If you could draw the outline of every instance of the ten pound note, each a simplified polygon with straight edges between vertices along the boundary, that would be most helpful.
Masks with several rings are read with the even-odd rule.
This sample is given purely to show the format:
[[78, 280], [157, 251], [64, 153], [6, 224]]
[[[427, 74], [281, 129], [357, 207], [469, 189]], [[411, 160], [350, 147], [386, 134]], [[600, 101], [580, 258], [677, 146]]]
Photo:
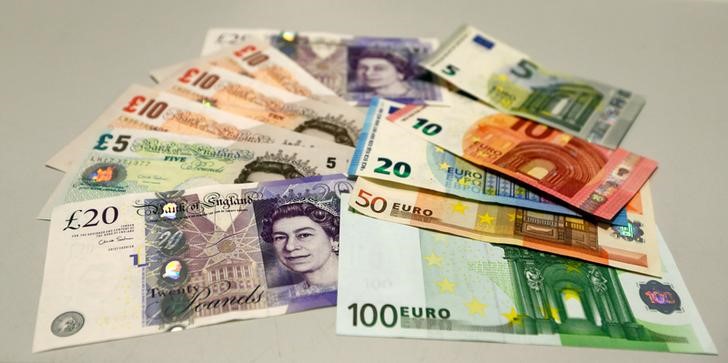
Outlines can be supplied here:
[[290, 145], [312, 147], [326, 144], [319, 138], [294, 132], [222, 111], [164, 92], [133, 84], [121, 95], [85, 130], [71, 142], [65, 146], [46, 162], [47, 166], [66, 172], [70, 169], [75, 161], [84, 156], [88, 145], [97, 140], [102, 131], [112, 128], [121, 128], [147, 130], [221, 139], [260, 143], [274, 143]]
[[443, 108], [409, 105], [387, 118], [414, 135], [425, 139], [471, 162], [504, 174], [540, 190], [577, 208], [585, 213], [593, 215], [605, 220], [611, 220], [634, 196], [657, 168], [655, 161], [622, 149], [611, 150], [585, 141], [544, 125], [515, 116], [504, 114], [488, 108], [479, 116], [465, 115]]
[[34, 352], [76, 345], [197, 327], [233, 320], [266, 317], [326, 306], [335, 306], [338, 268], [340, 194], [351, 190], [351, 185], [342, 174], [329, 176], [241, 185], [219, 185], [172, 192], [135, 194], [63, 205], [53, 212], [33, 347]]
[[336, 329], [338, 334], [364, 336], [418, 338], [624, 349], [692, 353], [717, 354], [716, 348], [667, 247], [658, 232], [660, 249], [664, 263], [660, 279], [513, 246], [495, 245], [373, 219], [343, 210], [342, 214], [340, 263]]
[[547, 71], [522, 53], [470, 26], [463, 26], [434, 54], [421, 64], [428, 69], [456, 86], [502, 111], [535, 120], [592, 142], [612, 148], [617, 147], [645, 104], [644, 98], [625, 90], [601, 83]]

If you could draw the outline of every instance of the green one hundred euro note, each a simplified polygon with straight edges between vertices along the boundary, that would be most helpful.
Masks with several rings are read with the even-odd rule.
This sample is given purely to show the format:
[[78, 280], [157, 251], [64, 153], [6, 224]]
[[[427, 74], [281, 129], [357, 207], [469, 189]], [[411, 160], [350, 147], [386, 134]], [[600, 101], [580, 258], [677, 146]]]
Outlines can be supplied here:
[[337, 333], [343, 335], [418, 338], [624, 349], [692, 353], [717, 354], [716, 348], [685, 285], [666, 244], [661, 240], [663, 275], [661, 279], [519, 247], [496, 245], [379, 220], [342, 210], [339, 280], [337, 310]]

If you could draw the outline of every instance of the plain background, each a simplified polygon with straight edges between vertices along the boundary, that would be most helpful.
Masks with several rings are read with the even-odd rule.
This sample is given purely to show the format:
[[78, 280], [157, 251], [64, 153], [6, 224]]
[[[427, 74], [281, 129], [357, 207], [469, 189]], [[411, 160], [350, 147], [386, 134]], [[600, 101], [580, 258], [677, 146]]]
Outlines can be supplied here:
[[657, 219], [720, 353], [728, 354], [728, 252], [726, 230], [728, 156], [726, 152], [728, 85], [728, 4], [717, 2], [650, 0], [421, 1], [408, 3], [397, 1], [238, 1], [156, 2], [127, 0], [110, 2], [48, 1], [0, 1], [0, 169], [2, 261], [0, 267], [0, 362], [86, 362], [117, 361], [179, 362], [404, 361], [432, 362], [475, 361], [647, 362], [728, 361], [723, 355], [717, 357], [595, 349], [415, 340], [336, 337], [334, 308], [266, 319], [232, 323], [171, 334], [162, 334], [35, 354], [30, 354], [47, 241], [47, 223], [33, 219], [62, 175], [44, 167], [44, 161], [85, 127], [131, 83], [149, 84], [147, 70], [197, 56], [208, 27], [259, 27], [325, 31], [378, 36], [430, 36], [444, 39], [461, 24], [467, 22], [524, 51], [548, 67], [614, 84], [647, 96], [647, 105], [622, 144], [627, 149], [656, 159], [660, 166], [652, 181]]

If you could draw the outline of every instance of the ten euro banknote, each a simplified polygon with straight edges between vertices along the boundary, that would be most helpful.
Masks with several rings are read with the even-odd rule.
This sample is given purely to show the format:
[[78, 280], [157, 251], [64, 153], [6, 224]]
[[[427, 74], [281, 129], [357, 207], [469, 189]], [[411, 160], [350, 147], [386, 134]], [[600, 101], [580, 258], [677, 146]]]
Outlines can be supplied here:
[[661, 273], [659, 252], [651, 196], [648, 184], [634, 199], [627, 208], [628, 227], [596, 224], [584, 219], [458, 198], [450, 195], [414, 188], [401, 184], [360, 177], [356, 181], [350, 207], [367, 216], [417, 227], [431, 229], [488, 242], [515, 245], [656, 276]]
[[46, 162], [47, 166], [66, 172], [77, 159], [84, 156], [88, 145], [95, 141], [103, 130], [114, 128], [129, 128], [167, 132], [196, 136], [259, 143], [273, 143], [311, 147], [328, 144], [315, 137], [293, 132], [257, 121], [225, 112], [170, 94], [138, 85], [132, 85], [120, 96], [85, 130]]
[[203, 63], [183, 69], [160, 84], [158, 88], [167, 92], [231, 113], [297, 132], [317, 137], [322, 139], [353, 147], [361, 127], [363, 116], [359, 111], [349, 105], [328, 103], [300, 96], [219, 67], [208, 65]]
[[272, 45], [284, 53], [327, 87], [346, 100], [361, 106], [367, 106], [372, 98], [378, 96], [405, 103], [416, 104], [449, 104], [445, 90], [419, 63], [437, 48], [438, 40], [430, 38], [395, 38], [356, 36], [331, 33], [249, 29], [209, 29], [203, 49], [203, 54], [214, 52], [225, 46], [251, 40], [258, 40]]
[[346, 102], [284, 54], [267, 43], [258, 41], [243, 41], [231, 47], [224, 47], [215, 52], [200, 58], [157, 69], [151, 71], [151, 77], [159, 83], [173, 75], [182, 68], [194, 64], [206, 64], [218, 66], [239, 74], [250, 77], [267, 84], [301, 96], [334, 102]]
[[456, 86], [502, 111], [538, 121], [589, 141], [612, 148], [617, 147], [645, 104], [644, 98], [628, 91], [598, 82], [579, 78], [569, 75], [547, 71], [525, 54], [470, 26], [463, 26], [434, 54], [424, 61], [422, 65]]
[[340, 193], [351, 189], [351, 185], [342, 174], [329, 176], [258, 183], [209, 186], [172, 192], [132, 194], [117, 197], [66, 204], [53, 211], [33, 346], [34, 352], [64, 347], [198, 327], [232, 320], [258, 318], [335, 305], [338, 268]]
[[491, 244], [373, 219], [342, 210], [340, 265], [336, 328], [338, 334], [363, 336], [482, 341], [492, 342], [716, 354], [716, 349], [693, 300], [662, 237], [657, 233], [663, 266], [660, 279], [523, 248]]
[[[349, 170], [349, 174], [391, 181], [445, 193], [469, 199], [574, 216], [580, 216], [576, 212], [559, 204], [552, 203], [531, 189], [488, 171], [420, 138], [413, 138], [404, 130], [386, 121], [386, 117], [405, 105], [377, 98], [373, 100], [366, 117]], [[622, 210], [611, 222], [614, 225], [628, 225], [626, 211]], [[406, 140], [406, 148], [400, 143], [392, 140]]]
[[605, 220], [611, 220], [634, 196], [657, 168], [655, 161], [622, 149], [611, 150], [585, 141], [544, 125], [515, 116], [502, 113], [489, 109], [478, 117], [458, 114], [457, 110], [443, 108], [409, 105], [387, 118], [413, 135], [425, 139], [471, 162], [510, 176], [582, 211]]
[[48, 219], [53, 207], [64, 203], [115, 196], [126, 193], [147, 192], [157, 192], [213, 184], [225, 184], [295, 178], [345, 172], [350, 160], [351, 148], [334, 144], [324, 149], [303, 148], [294, 146], [202, 138], [176, 134], [118, 128], [98, 133], [95, 142], [88, 144], [84, 154], [65, 175], [40, 213], [39, 218]]

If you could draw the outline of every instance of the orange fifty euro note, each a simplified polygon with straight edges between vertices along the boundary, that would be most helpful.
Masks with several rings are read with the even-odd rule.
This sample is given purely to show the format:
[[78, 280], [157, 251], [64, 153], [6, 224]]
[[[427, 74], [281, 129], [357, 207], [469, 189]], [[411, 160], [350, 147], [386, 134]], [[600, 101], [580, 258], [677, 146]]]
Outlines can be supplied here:
[[469, 161], [509, 176], [534, 187], [584, 212], [610, 221], [636, 194], [657, 168], [655, 161], [622, 149], [610, 150], [541, 124], [484, 107], [482, 115], [476, 116], [461, 114], [448, 109], [424, 106], [407, 106], [389, 117], [390, 121], [419, 136]]
[[508, 244], [575, 258], [658, 277], [661, 273], [661, 261], [649, 187], [647, 183], [629, 204], [627, 211], [629, 226], [612, 226], [606, 223], [598, 224], [579, 218], [458, 198], [451, 195], [406, 186], [401, 184], [359, 177], [350, 200], [350, 206], [360, 213], [379, 219], [443, 232], [492, 243]]
[[349, 105], [327, 103], [297, 95], [225, 69], [207, 64], [197, 64], [180, 69], [176, 74], [168, 78], [158, 86], [161, 90], [237, 115], [341, 144], [353, 147], [363, 123], [363, 115], [357, 110]]

